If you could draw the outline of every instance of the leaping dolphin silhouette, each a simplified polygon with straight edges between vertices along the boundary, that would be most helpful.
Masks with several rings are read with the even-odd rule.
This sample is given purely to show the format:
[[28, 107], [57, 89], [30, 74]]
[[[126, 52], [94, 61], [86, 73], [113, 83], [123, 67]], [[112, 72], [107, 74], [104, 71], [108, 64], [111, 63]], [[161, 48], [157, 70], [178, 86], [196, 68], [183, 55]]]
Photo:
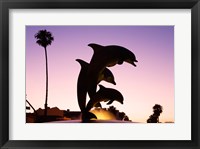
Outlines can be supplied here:
[[92, 97], [96, 92], [97, 85], [98, 79], [99, 76], [106, 67], [110, 67], [115, 65], [117, 64], [121, 64], [124, 62], [130, 63], [131, 64], [136, 67], [136, 66], [135, 62], [139, 62], [136, 59], [135, 55], [129, 50], [123, 47], [115, 45], [103, 46], [98, 44], [92, 43], [90, 44], [88, 44], [94, 51], [92, 58], [89, 65], [88, 70], [87, 76], [88, 82], [87, 88], [89, 96]]
[[123, 100], [124, 100], [123, 96], [120, 92], [115, 89], [109, 88], [104, 87], [103, 85], [99, 85], [100, 88], [93, 97], [94, 98], [90, 99], [86, 107], [86, 111], [92, 110], [90, 109], [93, 108], [95, 105], [96, 104], [103, 101], [106, 102], [108, 102], [107, 105], [111, 104], [113, 101], [117, 101], [121, 103], [122, 104], [123, 104]]
[[[78, 61], [81, 66], [81, 69], [78, 77], [77, 88], [77, 93], [78, 103], [81, 110], [83, 112], [85, 108], [86, 104], [87, 87], [87, 81], [86, 76], [87, 78], [87, 73], [89, 65], [88, 63], [80, 59], [76, 59], [77, 63]], [[114, 77], [112, 73], [109, 69], [105, 68], [102, 72], [98, 77], [97, 84], [101, 81], [103, 80], [105, 81], [113, 84], [116, 85]]]

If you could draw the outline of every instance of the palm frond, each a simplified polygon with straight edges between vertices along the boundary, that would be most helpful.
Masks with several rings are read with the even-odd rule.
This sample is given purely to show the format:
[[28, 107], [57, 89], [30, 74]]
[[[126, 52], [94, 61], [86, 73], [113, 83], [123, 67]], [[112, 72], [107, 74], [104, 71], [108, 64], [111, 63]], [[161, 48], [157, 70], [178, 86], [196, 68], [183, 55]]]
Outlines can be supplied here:
[[51, 45], [52, 41], [54, 41], [54, 36], [53, 38], [52, 33], [46, 30], [39, 30], [38, 33], [37, 33], [33, 36], [37, 39], [36, 43], [41, 46], [45, 48], [49, 45]]

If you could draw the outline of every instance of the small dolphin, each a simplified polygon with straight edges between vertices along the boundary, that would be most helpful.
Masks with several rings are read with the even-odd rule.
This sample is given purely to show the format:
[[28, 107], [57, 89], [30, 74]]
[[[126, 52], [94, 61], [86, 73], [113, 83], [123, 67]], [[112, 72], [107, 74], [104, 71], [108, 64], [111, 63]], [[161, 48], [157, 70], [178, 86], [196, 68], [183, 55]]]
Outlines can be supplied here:
[[99, 85], [100, 88], [93, 97], [94, 98], [90, 99], [86, 107], [86, 111], [88, 111], [92, 108], [98, 103], [104, 101], [104, 102], [108, 102], [107, 105], [111, 104], [113, 101], [117, 101], [121, 103], [122, 104], [123, 104], [123, 100], [124, 100], [123, 96], [120, 92], [116, 90], [111, 88], [107, 88], [102, 85]]
[[[87, 78], [87, 73], [89, 65], [88, 63], [80, 59], [76, 59], [77, 63], [78, 61], [81, 66], [81, 68], [78, 78], [77, 87], [77, 91], [78, 103], [81, 110], [82, 111], [84, 111], [86, 102], [87, 88], [86, 90], [87, 86], [87, 81], [86, 76]], [[97, 82], [98, 83], [103, 80], [113, 84], [116, 85], [114, 77], [112, 73], [109, 69], [105, 68], [101, 74], [99, 76]], [[100, 106], [102, 105], [97, 105]]]
[[136, 59], [135, 55], [129, 50], [123, 47], [115, 45], [105, 46], [100, 45], [93, 43], [89, 44], [88, 44], [94, 51], [94, 53], [90, 62], [90, 64], [88, 68], [87, 79], [88, 77], [88, 84], [87, 88], [89, 96], [92, 97], [96, 92], [97, 85], [98, 79], [99, 76], [106, 67], [110, 67], [115, 65], [118, 64], [123, 64], [123, 62], [126, 62], [131, 64], [136, 67], [136, 66], [135, 62], [139, 62]]

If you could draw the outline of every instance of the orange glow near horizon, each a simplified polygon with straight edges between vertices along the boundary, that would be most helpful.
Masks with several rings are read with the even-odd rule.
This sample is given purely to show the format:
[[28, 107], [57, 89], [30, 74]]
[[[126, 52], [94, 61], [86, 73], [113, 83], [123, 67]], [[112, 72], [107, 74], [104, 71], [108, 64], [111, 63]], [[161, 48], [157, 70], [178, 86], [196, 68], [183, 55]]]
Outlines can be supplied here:
[[[46, 68], [44, 48], [38, 45], [34, 36], [39, 30], [45, 29], [53, 34], [55, 40], [47, 47], [48, 63], [48, 107], [57, 107], [62, 110], [80, 111], [77, 98], [77, 81], [81, 68], [76, 59], [81, 59], [89, 63], [93, 55], [93, 50], [87, 45], [90, 43], [97, 43], [104, 46], [111, 45], [119, 45], [128, 49], [134, 53], [138, 61], [137, 68], [125, 62], [121, 65], [117, 65], [108, 68], [113, 74], [115, 79], [116, 85], [103, 81], [99, 83], [108, 88], [112, 88], [118, 90], [123, 95], [124, 99], [123, 105], [115, 101], [111, 104], [118, 110], [125, 113], [131, 121], [146, 123], [148, 117], [154, 113], [152, 107], [156, 104], [163, 106], [163, 111], [159, 118], [160, 122], [165, 123], [166, 121], [175, 122], [175, 100], [174, 53], [174, 26], [109, 26], [26, 26], [26, 89], [27, 99], [37, 111], [38, 108], [44, 108], [46, 88]], [[113, 118], [110, 114], [103, 112], [98, 112], [94, 111], [99, 119], [109, 119]], [[107, 109], [110, 105], [104, 102], [101, 102], [102, 107]], [[85, 101], [89, 102], [89, 95]]]
[[110, 112], [106, 110], [100, 109], [96, 109], [89, 111], [91, 112], [97, 116], [97, 119], [102, 120], [116, 120], [115, 116]]

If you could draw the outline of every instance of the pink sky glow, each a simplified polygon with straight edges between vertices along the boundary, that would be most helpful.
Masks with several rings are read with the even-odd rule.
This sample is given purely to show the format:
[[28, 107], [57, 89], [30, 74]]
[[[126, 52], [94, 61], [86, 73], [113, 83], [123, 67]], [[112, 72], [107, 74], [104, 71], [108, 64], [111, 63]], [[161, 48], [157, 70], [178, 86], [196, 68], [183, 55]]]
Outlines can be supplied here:
[[[45, 96], [45, 83], [46, 79], [45, 72], [45, 57], [44, 48], [38, 45], [34, 36], [39, 30], [45, 29], [53, 34], [54, 40], [51, 45], [47, 47], [48, 54], [49, 84], [48, 107], [57, 107], [64, 110], [69, 109], [72, 111], [80, 111], [77, 100], [77, 80], [80, 69], [80, 64], [74, 59], [81, 59], [89, 63], [93, 53], [93, 50], [87, 46], [90, 43], [95, 43], [103, 45], [120, 45], [132, 51], [136, 56], [138, 61], [136, 68], [127, 63], [108, 68], [113, 72], [117, 86], [103, 81], [100, 83], [106, 87], [110, 87], [116, 89], [122, 93], [124, 97], [124, 105], [114, 101], [113, 104], [118, 110], [127, 114], [132, 121], [139, 122], [145, 122], [153, 112], [152, 108], [155, 104], [159, 104], [163, 106], [163, 112], [160, 117], [161, 122], [171, 121], [174, 122], [174, 39], [174, 26], [26, 26], [26, 90], [27, 98], [32, 105], [37, 109], [40, 108], [44, 108]], [[104, 102], [102, 107], [109, 107]]]

